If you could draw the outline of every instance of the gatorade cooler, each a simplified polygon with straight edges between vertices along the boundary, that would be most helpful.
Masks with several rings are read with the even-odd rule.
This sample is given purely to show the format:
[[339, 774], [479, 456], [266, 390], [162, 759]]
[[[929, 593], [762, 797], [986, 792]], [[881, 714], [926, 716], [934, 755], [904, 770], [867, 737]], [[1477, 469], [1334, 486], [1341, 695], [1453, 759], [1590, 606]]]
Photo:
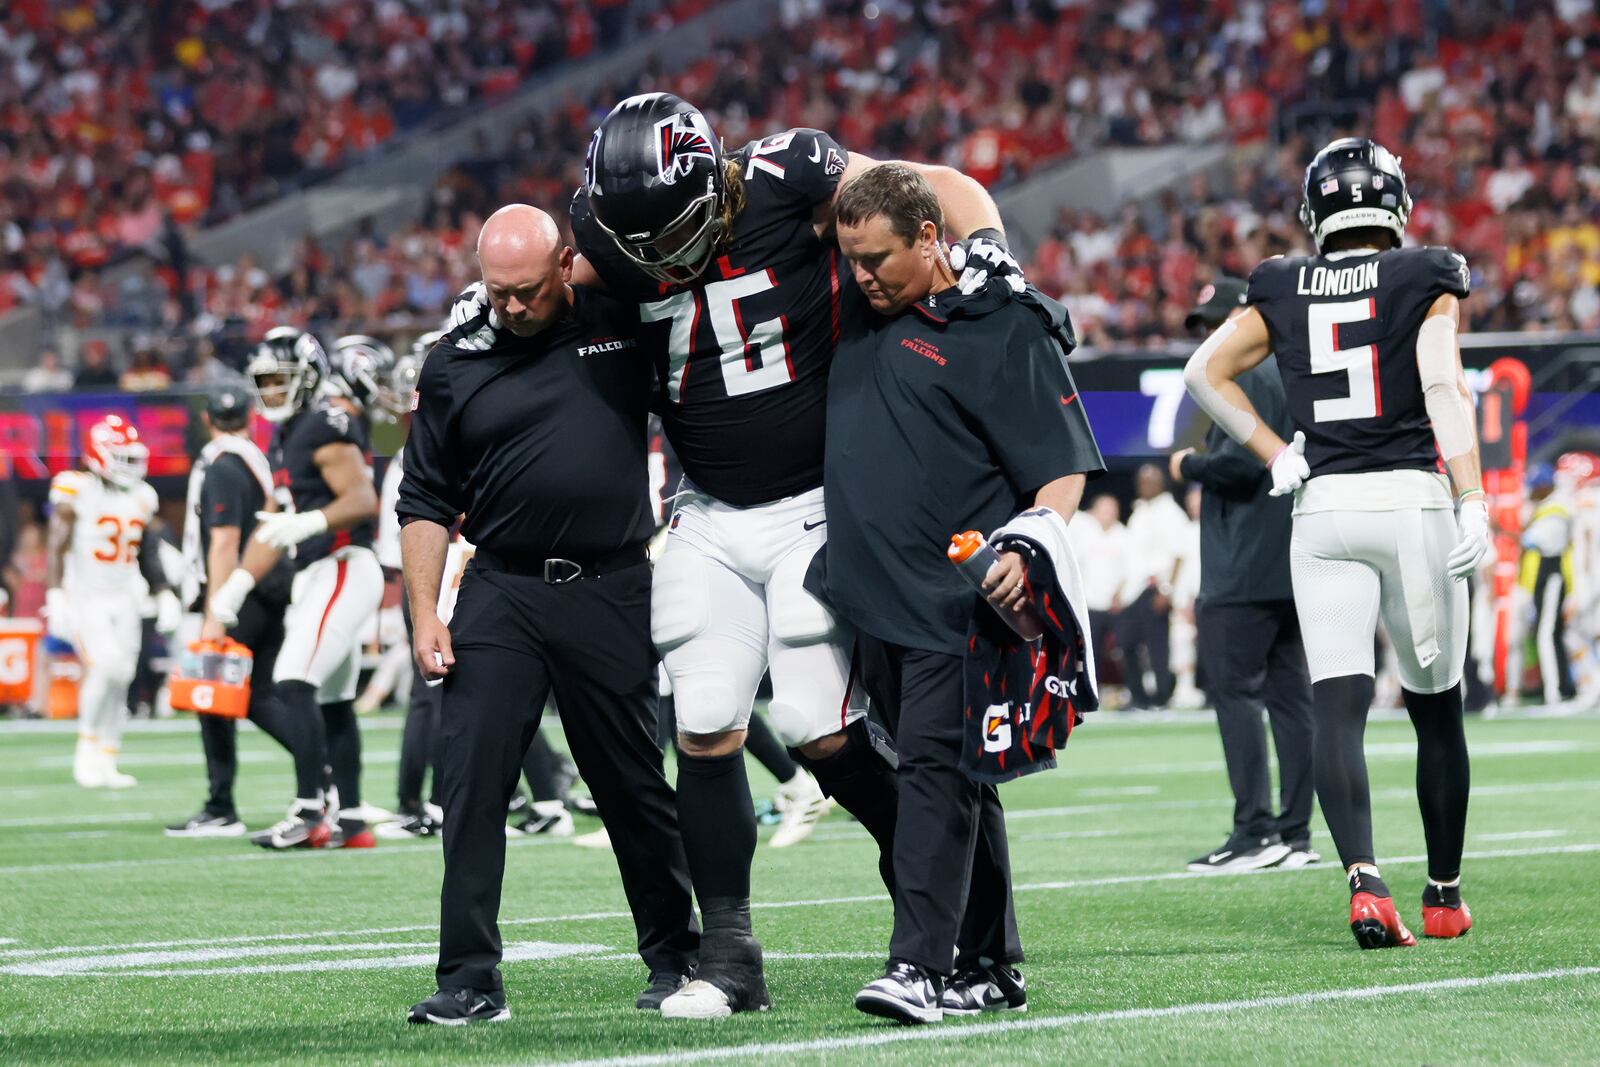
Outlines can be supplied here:
[[249, 702], [253, 656], [245, 646], [225, 637], [219, 641], [197, 641], [186, 647], [169, 679], [169, 702], [174, 710], [216, 715], [236, 719], [245, 717]]
[[37, 648], [44, 629], [41, 620], [28, 618], [0, 618], [0, 704], [24, 704], [32, 700], [37, 660]]

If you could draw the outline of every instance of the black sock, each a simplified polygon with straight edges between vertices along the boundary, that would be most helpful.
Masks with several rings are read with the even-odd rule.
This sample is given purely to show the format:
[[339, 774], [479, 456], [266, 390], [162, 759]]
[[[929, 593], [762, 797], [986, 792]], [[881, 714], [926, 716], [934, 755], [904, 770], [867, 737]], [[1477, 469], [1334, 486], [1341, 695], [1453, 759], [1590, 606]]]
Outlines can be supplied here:
[[748, 725], [745, 746], [747, 752], [781, 783], [788, 783], [798, 771], [798, 765], [762, 715], [753, 715]]
[[1463, 724], [1463, 701], [1460, 685], [1438, 694], [1419, 694], [1403, 689], [1404, 701], [1416, 733], [1418, 748], [1416, 786], [1427, 848], [1429, 877], [1436, 882], [1451, 882], [1459, 878], [1470, 785], [1470, 768]]
[[1444, 886], [1431, 882], [1424, 888], [1422, 902], [1425, 907], [1442, 907], [1459, 908], [1462, 902], [1459, 884]]
[[316, 697], [316, 687], [305, 681], [283, 681], [275, 686], [286, 717], [287, 727], [297, 739], [293, 754], [296, 780], [296, 796], [303, 800], [322, 796], [327, 755], [326, 727]]
[[1363, 749], [1364, 731], [1374, 692], [1374, 679], [1367, 675], [1347, 675], [1313, 683], [1315, 725], [1313, 746], [1316, 793], [1343, 866], [1374, 862], [1369, 784]]
[[1352, 895], [1361, 892], [1369, 893], [1378, 897], [1387, 898], [1392, 896], [1391, 892], [1381, 877], [1375, 873], [1375, 868], [1366, 870], [1359, 869], [1347, 875]]
[[[859, 720], [847, 730], [845, 746], [830, 756], [816, 759], [801, 757], [825, 793], [832, 797], [872, 835], [880, 850], [879, 864], [880, 874], [892, 896], [894, 889], [892, 861], [898, 802], [897, 782], [894, 769], [874, 746], [866, 720]], [[880, 743], [888, 743], [887, 734], [882, 734]]]
[[693, 886], [703, 911], [709, 901], [747, 902], [750, 894], [750, 870], [758, 837], [742, 750], [725, 756], [699, 757], [680, 752], [678, 756], [677, 802], [679, 822]]
[[[338, 788], [341, 813], [360, 808], [361, 742], [353, 701], [336, 701], [322, 706], [322, 715], [326, 725], [328, 763], [331, 769], [333, 784]], [[347, 833], [355, 833], [365, 828], [365, 821], [341, 814], [340, 825]]]

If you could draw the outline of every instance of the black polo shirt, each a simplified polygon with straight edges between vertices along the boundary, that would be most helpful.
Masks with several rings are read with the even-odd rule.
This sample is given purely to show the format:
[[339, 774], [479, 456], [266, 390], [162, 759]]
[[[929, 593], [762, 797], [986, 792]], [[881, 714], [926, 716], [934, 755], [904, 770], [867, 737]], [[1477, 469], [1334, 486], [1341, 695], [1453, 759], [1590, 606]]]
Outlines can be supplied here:
[[514, 558], [593, 560], [646, 542], [655, 529], [649, 499], [646, 429], [654, 375], [638, 349], [632, 308], [597, 291], [574, 286], [574, 302], [560, 321], [528, 340], [499, 329], [488, 343], [481, 337], [460, 342], [487, 347], [461, 348], [442, 340], [428, 355], [418, 384], [397, 507], [401, 523], [422, 519], [449, 527], [464, 512], [463, 536], [481, 549]]
[[945, 555], [951, 535], [971, 528], [988, 535], [1031, 504], [1037, 488], [1066, 475], [1105, 469], [1065, 358], [1073, 342], [1065, 308], [1031, 289], [1020, 297], [1000, 283], [966, 297], [953, 288], [930, 296], [894, 318], [883, 318], [853, 299], [829, 379], [825, 474], [828, 539], [807, 584], [858, 628], [888, 642], [930, 651], [962, 654], [977, 597]]

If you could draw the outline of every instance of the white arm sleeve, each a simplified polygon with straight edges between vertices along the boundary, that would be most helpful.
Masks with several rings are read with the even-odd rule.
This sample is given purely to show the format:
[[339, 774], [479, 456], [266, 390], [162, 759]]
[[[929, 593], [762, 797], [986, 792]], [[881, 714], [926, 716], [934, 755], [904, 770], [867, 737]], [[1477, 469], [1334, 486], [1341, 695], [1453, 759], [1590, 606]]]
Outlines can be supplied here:
[[1419, 330], [1417, 344], [1417, 363], [1426, 407], [1441, 454], [1447, 461], [1470, 453], [1475, 443], [1475, 417], [1472, 404], [1461, 392], [1456, 323], [1446, 314], [1427, 317]]
[[1236, 329], [1234, 321], [1228, 320], [1209, 335], [1187, 362], [1184, 372], [1185, 385], [1199, 406], [1231, 437], [1242, 445], [1247, 441], [1256, 428], [1256, 420], [1252, 414], [1234, 405], [1212, 386], [1207, 376], [1207, 362]]

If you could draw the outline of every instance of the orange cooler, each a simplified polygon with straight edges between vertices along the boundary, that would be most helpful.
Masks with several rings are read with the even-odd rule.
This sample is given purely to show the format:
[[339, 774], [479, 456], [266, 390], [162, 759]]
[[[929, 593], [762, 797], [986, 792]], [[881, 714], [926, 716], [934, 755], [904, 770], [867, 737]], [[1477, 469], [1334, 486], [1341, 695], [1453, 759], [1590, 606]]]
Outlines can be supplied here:
[[181, 656], [169, 680], [169, 703], [174, 710], [216, 715], [237, 719], [245, 717], [248, 709], [253, 657], [248, 647], [225, 637], [222, 641], [200, 641], [190, 644]]

